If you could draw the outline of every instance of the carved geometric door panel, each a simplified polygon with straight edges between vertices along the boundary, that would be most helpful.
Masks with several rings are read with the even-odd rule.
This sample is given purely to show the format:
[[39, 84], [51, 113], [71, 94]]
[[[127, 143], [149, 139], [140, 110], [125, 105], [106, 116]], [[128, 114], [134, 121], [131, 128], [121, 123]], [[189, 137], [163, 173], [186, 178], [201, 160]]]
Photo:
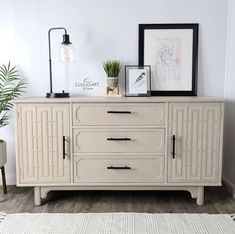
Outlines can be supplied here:
[[[57, 105], [50, 105], [39, 104], [35, 105], [27, 104], [22, 105], [18, 105], [18, 133], [19, 165], [20, 183], [26, 183], [35, 182], [39, 183], [70, 182], [70, 161], [68, 157], [63, 158], [63, 135], [68, 139], [69, 135], [69, 107], [67, 104]], [[65, 144], [65, 151], [68, 152], [68, 144]]]
[[205, 181], [215, 181], [215, 178], [218, 178], [218, 173], [219, 175], [220, 168], [218, 168], [220, 163], [219, 158], [220, 160], [220, 143], [221, 119], [222, 115], [221, 114], [220, 105], [218, 104], [208, 104], [210, 105], [205, 105], [203, 109], [203, 115], [202, 146], [202, 169], [201, 176], [204, 182]]
[[[186, 164], [187, 158], [186, 160], [187, 154], [187, 138], [186, 140], [187, 134], [187, 110], [188, 106], [185, 104], [180, 104], [174, 105], [170, 104], [169, 107], [169, 126], [168, 149], [168, 182], [186, 181]], [[175, 136], [175, 156], [173, 159], [173, 148], [172, 146], [173, 142], [173, 136]]]
[[[219, 178], [220, 134], [221, 110], [220, 104], [216, 103], [174, 103], [169, 105], [169, 133], [168, 156], [168, 182], [217, 182]], [[173, 142], [169, 139], [174, 135], [175, 137], [175, 156], [174, 159], [172, 153], [173, 149]]]
[[[70, 140], [69, 138], [70, 134], [69, 129], [69, 105], [64, 104], [64, 105], [53, 106], [52, 111], [52, 130], [53, 140], [52, 144], [53, 148], [52, 147], [53, 153], [53, 179], [54, 181], [63, 182], [69, 182], [70, 180], [70, 161], [69, 144]], [[65, 151], [66, 155], [63, 155], [63, 137], [65, 137]]]
[[52, 126], [51, 122], [52, 118], [51, 107], [49, 106], [44, 105], [40, 106], [40, 105], [36, 107], [37, 111], [37, 152], [38, 160], [37, 164], [38, 168], [38, 179], [44, 181], [48, 181], [52, 180], [53, 176], [52, 165], [53, 163], [52, 158], [53, 160], [52, 153], [52, 143], [53, 137], [52, 130]]
[[35, 105], [25, 105], [23, 106], [18, 106], [18, 119], [17, 123], [18, 127], [17, 129], [18, 151], [18, 170], [20, 178], [20, 182], [32, 182], [38, 180], [38, 157], [37, 138], [37, 134], [36, 109]]

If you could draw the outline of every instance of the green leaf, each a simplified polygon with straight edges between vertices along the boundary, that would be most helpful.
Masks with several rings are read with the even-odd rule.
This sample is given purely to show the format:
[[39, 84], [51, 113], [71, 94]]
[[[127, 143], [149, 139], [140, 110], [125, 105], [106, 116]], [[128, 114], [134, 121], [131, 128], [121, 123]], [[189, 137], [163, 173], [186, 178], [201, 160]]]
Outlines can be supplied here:
[[10, 102], [14, 99], [19, 97], [24, 91], [26, 84], [25, 80], [21, 78], [19, 72], [16, 68], [15, 66], [11, 67], [10, 61], [7, 65], [3, 64], [0, 67], [0, 128], [9, 124], [9, 119], [10, 121], [11, 116], [9, 113], [14, 105]]

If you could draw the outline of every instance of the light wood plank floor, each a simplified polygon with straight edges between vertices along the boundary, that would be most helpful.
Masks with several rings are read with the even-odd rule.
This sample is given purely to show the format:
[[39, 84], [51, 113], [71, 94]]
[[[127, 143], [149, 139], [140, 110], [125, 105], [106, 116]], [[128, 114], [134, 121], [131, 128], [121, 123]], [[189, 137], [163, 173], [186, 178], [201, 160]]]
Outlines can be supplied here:
[[206, 188], [205, 193], [205, 206], [197, 206], [194, 199], [192, 199], [189, 193], [181, 191], [177, 192], [171, 191], [120, 191], [62, 191], [50, 192], [47, 198], [41, 206], [34, 206], [33, 199], [33, 188], [18, 188], [15, 186], [8, 186], [8, 194], [4, 195], [0, 192], [0, 211], [4, 211], [8, 213], [28, 212], [32, 213], [39, 212], [73, 213], [84, 212], [141, 212], [160, 213], [164, 212], [173, 213], [183, 213], [187, 212], [192, 213], [235, 213], [235, 201], [228, 192], [225, 187], [220, 187]]

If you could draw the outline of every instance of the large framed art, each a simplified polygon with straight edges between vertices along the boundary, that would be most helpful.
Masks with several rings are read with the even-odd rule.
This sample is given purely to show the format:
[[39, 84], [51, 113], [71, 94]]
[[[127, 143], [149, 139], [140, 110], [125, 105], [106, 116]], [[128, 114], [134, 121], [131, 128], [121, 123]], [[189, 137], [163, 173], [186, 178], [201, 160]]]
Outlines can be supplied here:
[[197, 83], [198, 49], [198, 24], [139, 24], [139, 66], [147, 65], [151, 65], [151, 96], [197, 96]]

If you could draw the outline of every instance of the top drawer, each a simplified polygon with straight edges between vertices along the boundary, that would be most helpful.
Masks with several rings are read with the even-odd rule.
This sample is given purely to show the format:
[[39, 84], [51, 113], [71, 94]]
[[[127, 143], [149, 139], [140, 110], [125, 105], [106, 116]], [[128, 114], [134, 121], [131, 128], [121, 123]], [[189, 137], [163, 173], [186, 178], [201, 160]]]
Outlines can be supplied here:
[[165, 125], [165, 104], [161, 103], [147, 104], [149, 103], [142, 104], [116, 103], [112, 104], [106, 103], [108, 104], [73, 104], [73, 125], [77, 125], [81, 126], [83, 125], [98, 126], [145, 126], [147, 125], [154, 126]]

